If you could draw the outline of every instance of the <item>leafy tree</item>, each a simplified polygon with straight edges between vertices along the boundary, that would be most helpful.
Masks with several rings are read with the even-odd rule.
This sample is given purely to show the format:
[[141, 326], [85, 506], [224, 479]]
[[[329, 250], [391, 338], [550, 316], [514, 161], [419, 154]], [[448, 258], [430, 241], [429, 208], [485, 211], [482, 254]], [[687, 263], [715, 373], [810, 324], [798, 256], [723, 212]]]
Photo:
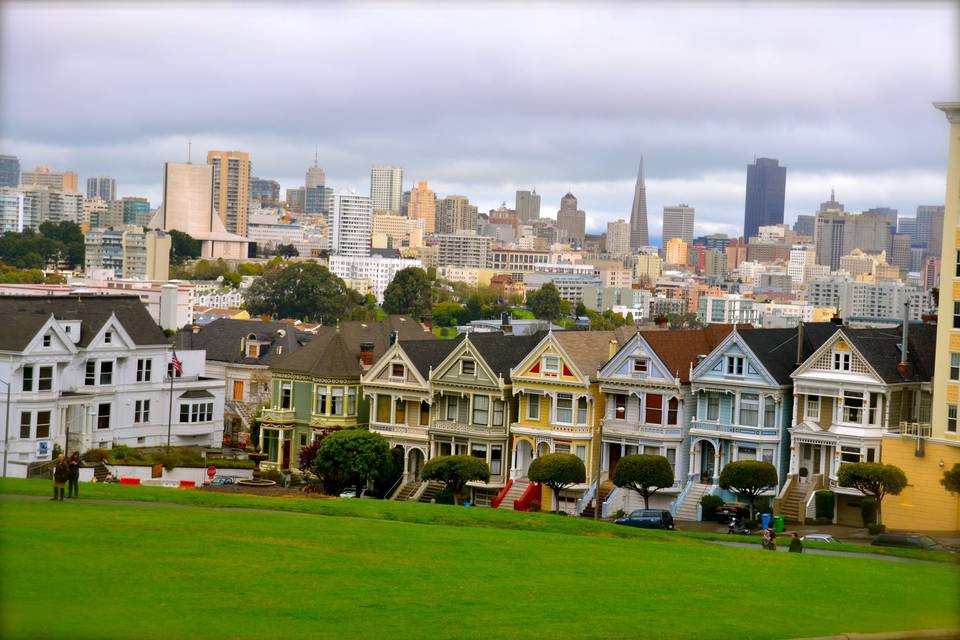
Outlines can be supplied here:
[[951, 493], [960, 495], [960, 463], [955, 463], [951, 469], [945, 471], [940, 481], [946, 490]]
[[453, 326], [457, 324], [464, 313], [464, 305], [452, 301], [438, 302], [433, 306], [431, 311], [434, 325], [444, 327]]
[[263, 265], [258, 263], [240, 263], [237, 268], [237, 272], [242, 276], [257, 276], [262, 274], [264, 270]]
[[674, 481], [674, 472], [667, 458], [659, 455], [629, 455], [620, 459], [616, 466], [613, 481], [615, 485], [635, 491], [644, 498], [644, 508], [649, 508], [649, 498], [660, 489], [672, 486]]
[[362, 429], [346, 429], [333, 432], [324, 438], [317, 452], [314, 467], [316, 474], [323, 479], [328, 488], [348, 486], [356, 487], [358, 496], [369, 481], [375, 481], [388, 472], [391, 464], [391, 456], [387, 441], [381, 435]]
[[357, 293], [347, 288], [343, 281], [325, 267], [314, 262], [300, 262], [275, 271], [267, 272], [253, 283], [248, 291], [246, 299], [248, 311], [253, 315], [266, 315], [277, 318], [293, 318], [309, 321], [330, 323], [349, 316], [352, 309], [357, 303]]
[[886, 494], [899, 495], [907, 485], [907, 478], [903, 470], [894, 465], [872, 462], [843, 463], [837, 472], [837, 481], [840, 486], [854, 488], [876, 499], [877, 515], [877, 523], [882, 523], [882, 500]]
[[201, 245], [200, 241], [195, 239], [188, 234], [174, 229], [169, 232], [171, 239], [171, 264], [181, 266], [186, 260], [199, 258], [201, 250]]
[[222, 279], [223, 285], [234, 289], [238, 289], [242, 281], [241, 275], [239, 273], [232, 271], [222, 274], [223, 281]]
[[79, 225], [70, 221], [62, 221], [57, 223], [47, 222], [41, 223], [39, 227], [40, 234], [45, 238], [61, 243], [64, 249], [60, 258], [73, 266], [80, 266], [84, 264], [85, 245], [83, 233]]
[[388, 498], [387, 492], [394, 488], [397, 482], [404, 473], [404, 451], [402, 447], [398, 446], [390, 449], [390, 463], [385, 471], [374, 483], [374, 487], [380, 497], [384, 499]]
[[686, 313], [682, 314], [668, 314], [667, 317], [670, 329], [698, 329], [703, 328], [703, 324], [696, 313]]
[[554, 321], [563, 315], [562, 311], [561, 300], [557, 287], [551, 282], [547, 282], [537, 290], [527, 293], [527, 307], [537, 318]]
[[575, 309], [575, 314], [579, 317], [586, 316], [588, 315], [588, 311], [582, 301], [576, 304]]
[[425, 271], [418, 267], [410, 267], [399, 271], [384, 291], [383, 310], [389, 314], [409, 314], [418, 319], [431, 313], [431, 289], [429, 277]]
[[443, 483], [446, 489], [454, 495], [454, 504], [459, 504], [460, 495], [467, 482], [475, 480], [484, 481], [489, 480], [490, 472], [485, 461], [475, 457], [466, 455], [454, 455], [434, 457], [423, 466], [422, 477], [426, 480], [436, 480]]
[[585, 482], [586, 470], [583, 461], [575, 455], [566, 453], [553, 453], [537, 457], [531, 462], [528, 471], [528, 476], [531, 481], [538, 482], [551, 488], [555, 498], [555, 512], [559, 510], [559, 493], [565, 488], [574, 484]]
[[281, 256], [286, 258], [295, 257], [299, 257], [299, 252], [296, 247], [292, 244], [279, 244], [274, 251], [274, 255]]
[[720, 487], [747, 498], [750, 508], [750, 517], [753, 518], [754, 502], [758, 495], [778, 485], [778, 477], [776, 469], [772, 464], [766, 462], [749, 460], [728, 463], [721, 472], [719, 480]]

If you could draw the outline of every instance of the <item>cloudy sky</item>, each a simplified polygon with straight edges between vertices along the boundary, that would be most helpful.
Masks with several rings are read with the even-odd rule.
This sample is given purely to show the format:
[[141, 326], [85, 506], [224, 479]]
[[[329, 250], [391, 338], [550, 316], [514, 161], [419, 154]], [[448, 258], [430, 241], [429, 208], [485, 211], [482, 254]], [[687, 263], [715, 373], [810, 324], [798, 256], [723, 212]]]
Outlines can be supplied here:
[[256, 176], [279, 180], [282, 188], [300, 186], [317, 144], [329, 186], [367, 191], [372, 163], [400, 164], [408, 185], [425, 178], [439, 194], [465, 193], [485, 211], [513, 198], [515, 189], [535, 187], [542, 195], [543, 215], [553, 215], [567, 189], [577, 195], [593, 229], [629, 214], [639, 158], [645, 156], [651, 235], [659, 235], [662, 206], [684, 202], [696, 207], [697, 231], [738, 233], [742, 223], [746, 165], [756, 156], [775, 157], [787, 166], [787, 221], [816, 209], [834, 187], [849, 211], [887, 205], [911, 216], [917, 205], [943, 203], [947, 121], [929, 103], [960, 98], [957, 9], [949, 4], [690, 4], [487, 3], [450, 8], [442, 4], [288, 4], [169, 3], [31, 4], [0, 4], [0, 153], [18, 155], [25, 169], [39, 164], [117, 179], [120, 195], [144, 195], [159, 205], [163, 161], [185, 161], [190, 137], [196, 162], [211, 148], [250, 151]]

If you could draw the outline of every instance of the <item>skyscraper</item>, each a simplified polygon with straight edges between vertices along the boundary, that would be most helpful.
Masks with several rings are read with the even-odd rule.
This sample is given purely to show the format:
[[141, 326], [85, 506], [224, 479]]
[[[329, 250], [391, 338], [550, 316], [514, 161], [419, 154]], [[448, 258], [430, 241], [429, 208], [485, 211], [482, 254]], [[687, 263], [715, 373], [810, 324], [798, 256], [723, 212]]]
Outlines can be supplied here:
[[274, 207], [278, 206], [280, 198], [280, 186], [277, 181], [255, 177], [250, 177], [249, 182], [249, 201], [252, 203], [257, 203], [264, 207]]
[[606, 252], [614, 256], [626, 256], [632, 253], [630, 245], [630, 226], [628, 222], [621, 219], [614, 222], [607, 223], [606, 246]]
[[640, 247], [649, 246], [649, 238], [647, 218], [647, 210], [645, 186], [644, 161], [642, 155], [641, 157], [637, 181], [636, 182], [630, 221], [631, 234], [630, 243], [631, 249], [635, 251]]
[[664, 248], [669, 240], [673, 238], [681, 238], [688, 246], [692, 243], [694, 228], [695, 209], [685, 204], [680, 204], [676, 206], [665, 206], [663, 211], [662, 234], [662, 241]]
[[328, 200], [325, 184], [325, 172], [318, 164], [318, 155], [315, 155], [315, 161], [313, 166], [308, 168], [305, 176], [303, 212], [309, 214], [329, 214], [329, 210], [325, 206]]
[[305, 188], [309, 189], [310, 188], [325, 186], [325, 173], [323, 169], [318, 166], [318, 155], [315, 155], [315, 164], [307, 169], [305, 177]]
[[515, 207], [520, 223], [527, 223], [539, 219], [541, 202], [540, 195], [534, 190], [530, 191], [522, 190], [516, 190]]
[[370, 198], [352, 191], [335, 194], [332, 229], [330, 237], [331, 250], [337, 255], [356, 256], [370, 256], [371, 230], [372, 226]]
[[798, 235], [811, 237], [814, 235], [815, 223], [815, 216], [813, 215], [799, 214], [793, 226], [794, 233]]
[[248, 152], [212, 150], [208, 152], [207, 161], [213, 168], [213, 196], [214, 206], [225, 226], [227, 231], [243, 236], [247, 236], [247, 224], [249, 193], [249, 179], [251, 172], [251, 162]]
[[747, 168], [747, 174], [744, 221], [744, 238], [748, 239], [757, 235], [759, 226], [783, 224], [784, 215], [786, 167], [779, 166], [777, 159], [759, 158]]
[[0, 187], [17, 187], [20, 183], [20, 162], [17, 156], [4, 155], [0, 155]]
[[460, 231], [475, 231], [477, 227], [478, 210], [476, 206], [469, 203], [469, 199], [465, 196], [459, 195], [450, 195], [439, 201], [436, 210], [436, 232], [450, 234]]
[[921, 205], [917, 207], [916, 220], [916, 238], [915, 245], [928, 249], [933, 255], [939, 255], [942, 238], [942, 230], [944, 210], [944, 206]]
[[371, 168], [370, 189], [370, 201], [372, 210], [398, 212], [400, 211], [403, 188], [403, 171], [400, 166], [378, 165]]
[[578, 205], [576, 197], [572, 194], [568, 192], [561, 200], [560, 208], [557, 214], [557, 222], [558, 240], [578, 245], [582, 245], [585, 237], [585, 211], [577, 209]]
[[866, 252], [890, 251], [892, 238], [895, 228], [891, 224], [888, 216], [877, 214], [854, 214], [837, 211], [817, 213], [815, 232], [816, 264], [829, 266], [831, 270], [838, 270], [841, 257], [848, 254], [855, 249], [860, 249]]
[[410, 190], [407, 206], [407, 216], [412, 220], [420, 220], [423, 224], [423, 233], [434, 233], [436, 228], [437, 206], [437, 201], [435, 193], [429, 189], [427, 181], [418, 181], [416, 186]]
[[92, 177], [87, 179], [87, 189], [86, 198], [98, 197], [105, 201], [112, 201], [116, 200], [116, 180], [110, 177], [104, 176]]

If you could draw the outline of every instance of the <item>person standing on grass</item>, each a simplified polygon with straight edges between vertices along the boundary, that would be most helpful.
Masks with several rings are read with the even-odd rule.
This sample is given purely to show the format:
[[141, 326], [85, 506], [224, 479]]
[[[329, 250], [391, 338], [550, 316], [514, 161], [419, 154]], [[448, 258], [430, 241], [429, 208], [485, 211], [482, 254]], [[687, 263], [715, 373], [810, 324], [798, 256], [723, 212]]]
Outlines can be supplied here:
[[64, 497], [64, 487], [69, 478], [69, 466], [63, 453], [58, 455], [56, 466], [54, 469], [54, 495], [52, 500], [56, 500], [63, 501]]
[[798, 533], [793, 531], [789, 547], [789, 552], [803, 553], [803, 546]]
[[80, 463], [80, 455], [78, 451], [74, 451], [69, 460], [68, 498], [78, 498], [78, 490]]

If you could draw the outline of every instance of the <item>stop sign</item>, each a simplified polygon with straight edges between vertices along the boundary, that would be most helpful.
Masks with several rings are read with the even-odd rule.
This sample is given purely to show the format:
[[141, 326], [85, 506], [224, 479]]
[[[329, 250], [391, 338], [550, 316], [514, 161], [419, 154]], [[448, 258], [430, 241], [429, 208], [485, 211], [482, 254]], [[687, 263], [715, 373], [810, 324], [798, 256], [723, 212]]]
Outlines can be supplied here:
[[209, 478], [212, 479], [215, 477], [217, 470], [215, 466], [209, 466], [206, 471]]

